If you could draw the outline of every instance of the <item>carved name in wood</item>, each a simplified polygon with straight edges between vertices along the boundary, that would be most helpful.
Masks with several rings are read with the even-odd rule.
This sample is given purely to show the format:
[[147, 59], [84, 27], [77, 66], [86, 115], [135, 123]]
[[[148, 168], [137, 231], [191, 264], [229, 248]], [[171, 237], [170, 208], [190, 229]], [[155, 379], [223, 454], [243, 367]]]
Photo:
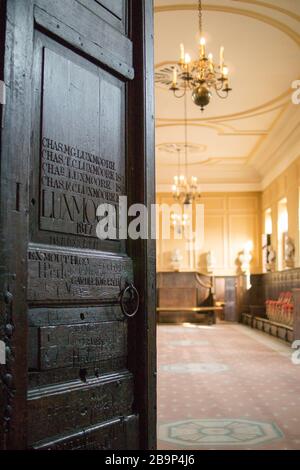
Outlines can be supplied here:
[[131, 375], [127, 373], [122, 374], [116, 374], [112, 377], [108, 376], [102, 379], [93, 380], [86, 384], [77, 382], [69, 383], [62, 386], [56, 386], [29, 392], [29, 398], [28, 402], [29, 414], [28, 424], [30, 443], [32, 444], [48, 437], [53, 437], [58, 435], [98, 424], [118, 416], [125, 416], [131, 414], [131, 410], [133, 397], [133, 384]]
[[30, 368], [44, 370], [57, 368], [82, 366], [119, 357], [124, 357], [127, 353], [127, 326], [126, 322], [114, 322], [93, 323], [77, 325], [65, 325], [49, 327], [35, 328], [30, 328], [29, 335], [33, 338], [30, 342], [32, 351]]
[[132, 263], [130, 259], [126, 257], [106, 257], [99, 254], [87, 252], [83, 255], [79, 251], [71, 250], [58, 250], [54, 251], [49, 248], [34, 247], [31, 245], [28, 251], [28, 270], [29, 274], [28, 297], [29, 301], [62, 301], [83, 300], [87, 301], [94, 300], [99, 303], [104, 302], [118, 302], [119, 294], [126, 280], [132, 280]]
[[99, 219], [97, 215], [97, 208], [102, 203], [117, 204], [120, 196], [124, 191], [124, 181], [122, 176], [117, 173], [114, 162], [102, 158], [98, 156], [67, 144], [44, 137], [42, 141], [41, 160], [41, 211], [40, 216], [41, 228], [48, 230], [61, 231], [69, 233], [81, 234], [96, 237], [96, 226]]
[[123, 83], [85, 62], [77, 63], [78, 59], [72, 56], [68, 59], [45, 47], [43, 51], [42, 108], [42, 128], [40, 155], [40, 202], [39, 225], [42, 230], [53, 231], [71, 235], [73, 234], [96, 238], [97, 208], [101, 203], [118, 204], [119, 196], [125, 193], [125, 138], [123, 121], [124, 117], [124, 103], [125, 95]]

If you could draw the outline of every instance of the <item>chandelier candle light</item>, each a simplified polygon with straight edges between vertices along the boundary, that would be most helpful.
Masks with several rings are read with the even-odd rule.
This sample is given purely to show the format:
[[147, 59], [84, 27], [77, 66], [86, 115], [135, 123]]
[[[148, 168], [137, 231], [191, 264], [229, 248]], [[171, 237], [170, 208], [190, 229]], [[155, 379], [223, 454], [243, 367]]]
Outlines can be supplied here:
[[184, 96], [188, 90], [192, 91], [192, 98], [195, 104], [200, 107], [202, 111], [209, 103], [212, 95], [211, 90], [215, 90], [216, 94], [223, 99], [227, 98], [231, 89], [229, 86], [229, 70], [224, 61], [224, 46], [220, 47], [220, 62], [218, 66], [214, 63], [212, 54], [210, 53], [206, 57], [206, 41], [203, 36], [202, 5], [202, 0], [199, 0], [198, 6], [199, 16], [200, 45], [199, 52], [199, 59], [192, 61], [189, 53], [185, 53], [185, 49], [183, 44], [180, 45], [180, 59], [178, 65], [173, 68], [172, 84], [170, 90], [174, 93], [175, 97], [180, 98]]

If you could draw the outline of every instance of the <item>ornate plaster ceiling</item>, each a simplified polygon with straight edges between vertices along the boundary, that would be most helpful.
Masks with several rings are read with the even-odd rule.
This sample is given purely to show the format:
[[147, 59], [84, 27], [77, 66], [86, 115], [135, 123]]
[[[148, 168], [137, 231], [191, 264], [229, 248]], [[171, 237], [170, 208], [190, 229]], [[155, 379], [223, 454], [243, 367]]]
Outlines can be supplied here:
[[[300, 106], [291, 104], [292, 82], [300, 78], [300, 0], [204, 0], [204, 27], [209, 49], [217, 59], [220, 45], [225, 46], [225, 58], [230, 70], [232, 92], [227, 100], [221, 100], [214, 95], [210, 104], [203, 113], [192, 103], [190, 94], [188, 98], [188, 133], [190, 172], [198, 177], [207, 190], [223, 189], [242, 190], [259, 190], [269, 178], [268, 168], [274, 172], [276, 165], [282, 169], [282, 158], [287, 158], [287, 164], [292, 157], [285, 152], [283, 156], [279, 150], [287, 139], [292, 139], [293, 156], [300, 156], [300, 145], [294, 135], [300, 136]], [[184, 43], [186, 51], [195, 59], [197, 52], [198, 28], [197, 17], [197, 0], [155, 0], [155, 68], [157, 80], [156, 87], [156, 142], [157, 178], [158, 190], [169, 190], [172, 178], [177, 172], [177, 152], [170, 152], [170, 144], [182, 144], [184, 140], [184, 128], [183, 123], [184, 104], [182, 99], [176, 99], [165, 84], [161, 83], [162, 76], [168, 76], [168, 70], [178, 59], [180, 42]]]

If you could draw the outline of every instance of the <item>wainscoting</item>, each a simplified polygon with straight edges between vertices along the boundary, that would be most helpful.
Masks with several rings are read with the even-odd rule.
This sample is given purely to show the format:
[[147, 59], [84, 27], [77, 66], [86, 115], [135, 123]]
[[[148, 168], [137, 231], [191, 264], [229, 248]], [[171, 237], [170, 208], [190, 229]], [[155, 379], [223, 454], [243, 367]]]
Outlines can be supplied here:
[[[247, 289], [246, 276], [216, 276], [213, 281], [215, 301], [225, 303], [223, 319], [229, 322], [239, 322], [251, 325], [274, 336], [291, 341], [295, 339], [300, 339], [300, 267], [279, 272], [260, 274], [252, 274], [250, 280], [251, 288]], [[196, 273], [169, 273], [158, 273], [158, 305], [166, 307], [181, 306], [212, 305], [208, 302], [210, 290], [208, 287], [211, 281], [210, 277]], [[277, 326], [267, 319], [265, 311], [265, 300], [277, 300], [281, 292], [293, 291], [294, 305], [294, 324], [293, 328]], [[199, 321], [199, 315], [193, 314], [193, 318], [179, 314], [171, 320], [179, 324], [185, 321]], [[169, 320], [162, 315], [160, 321]]]
[[255, 274], [251, 276], [251, 288], [248, 292], [243, 289], [242, 300], [245, 308], [247, 308], [250, 312], [249, 305], [264, 305], [266, 300], [276, 300], [279, 296], [281, 292], [288, 291], [293, 291], [293, 289], [300, 288], [300, 267], [279, 272], [269, 273], [257, 275]]
[[[243, 276], [240, 276], [237, 282], [237, 298], [239, 299], [237, 305], [239, 318], [243, 323], [280, 338], [291, 342], [295, 339], [300, 339], [300, 321], [299, 317], [300, 313], [300, 267], [279, 272], [269, 273], [251, 276], [251, 288], [246, 290]], [[266, 300], [277, 300], [281, 292], [292, 292], [294, 301], [294, 323], [293, 328], [278, 324], [279, 323], [271, 322], [266, 318], [265, 308], [264, 308]], [[259, 309], [259, 315], [256, 313]]]

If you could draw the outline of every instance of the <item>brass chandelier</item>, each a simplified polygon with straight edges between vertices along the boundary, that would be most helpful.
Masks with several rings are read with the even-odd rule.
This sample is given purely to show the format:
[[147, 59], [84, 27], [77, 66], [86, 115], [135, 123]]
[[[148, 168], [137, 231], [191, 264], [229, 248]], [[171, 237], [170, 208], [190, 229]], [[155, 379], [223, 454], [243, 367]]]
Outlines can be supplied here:
[[201, 108], [201, 112], [209, 104], [212, 94], [213, 89], [221, 99], [226, 99], [232, 89], [229, 86], [229, 70], [224, 61], [224, 47], [220, 47], [220, 61], [219, 66], [215, 64], [211, 53], [206, 56], [206, 41], [203, 35], [203, 25], [202, 0], [199, 0], [198, 4], [199, 22], [200, 41], [199, 58], [192, 62], [190, 55], [186, 53], [183, 44], [180, 45], [180, 59], [178, 65], [173, 68], [173, 79], [170, 89], [178, 99], [186, 95], [188, 90], [192, 91], [192, 98], [195, 104]]
[[171, 223], [174, 229], [176, 228], [179, 229], [184, 228], [188, 225], [189, 221], [189, 215], [185, 213], [181, 214], [172, 213], [171, 216]]
[[185, 205], [189, 205], [196, 199], [200, 196], [198, 181], [198, 178], [194, 176], [188, 177], [188, 146], [187, 123], [187, 97], [185, 94], [184, 101], [184, 122], [185, 136], [184, 153], [185, 157], [184, 164], [184, 174], [181, 173], [181, 151], [179, 147], [177, 148], [178, 156], [178, 174], [174, 178], [174, 182], [172, 188], [173, 197], [176, 201]]

